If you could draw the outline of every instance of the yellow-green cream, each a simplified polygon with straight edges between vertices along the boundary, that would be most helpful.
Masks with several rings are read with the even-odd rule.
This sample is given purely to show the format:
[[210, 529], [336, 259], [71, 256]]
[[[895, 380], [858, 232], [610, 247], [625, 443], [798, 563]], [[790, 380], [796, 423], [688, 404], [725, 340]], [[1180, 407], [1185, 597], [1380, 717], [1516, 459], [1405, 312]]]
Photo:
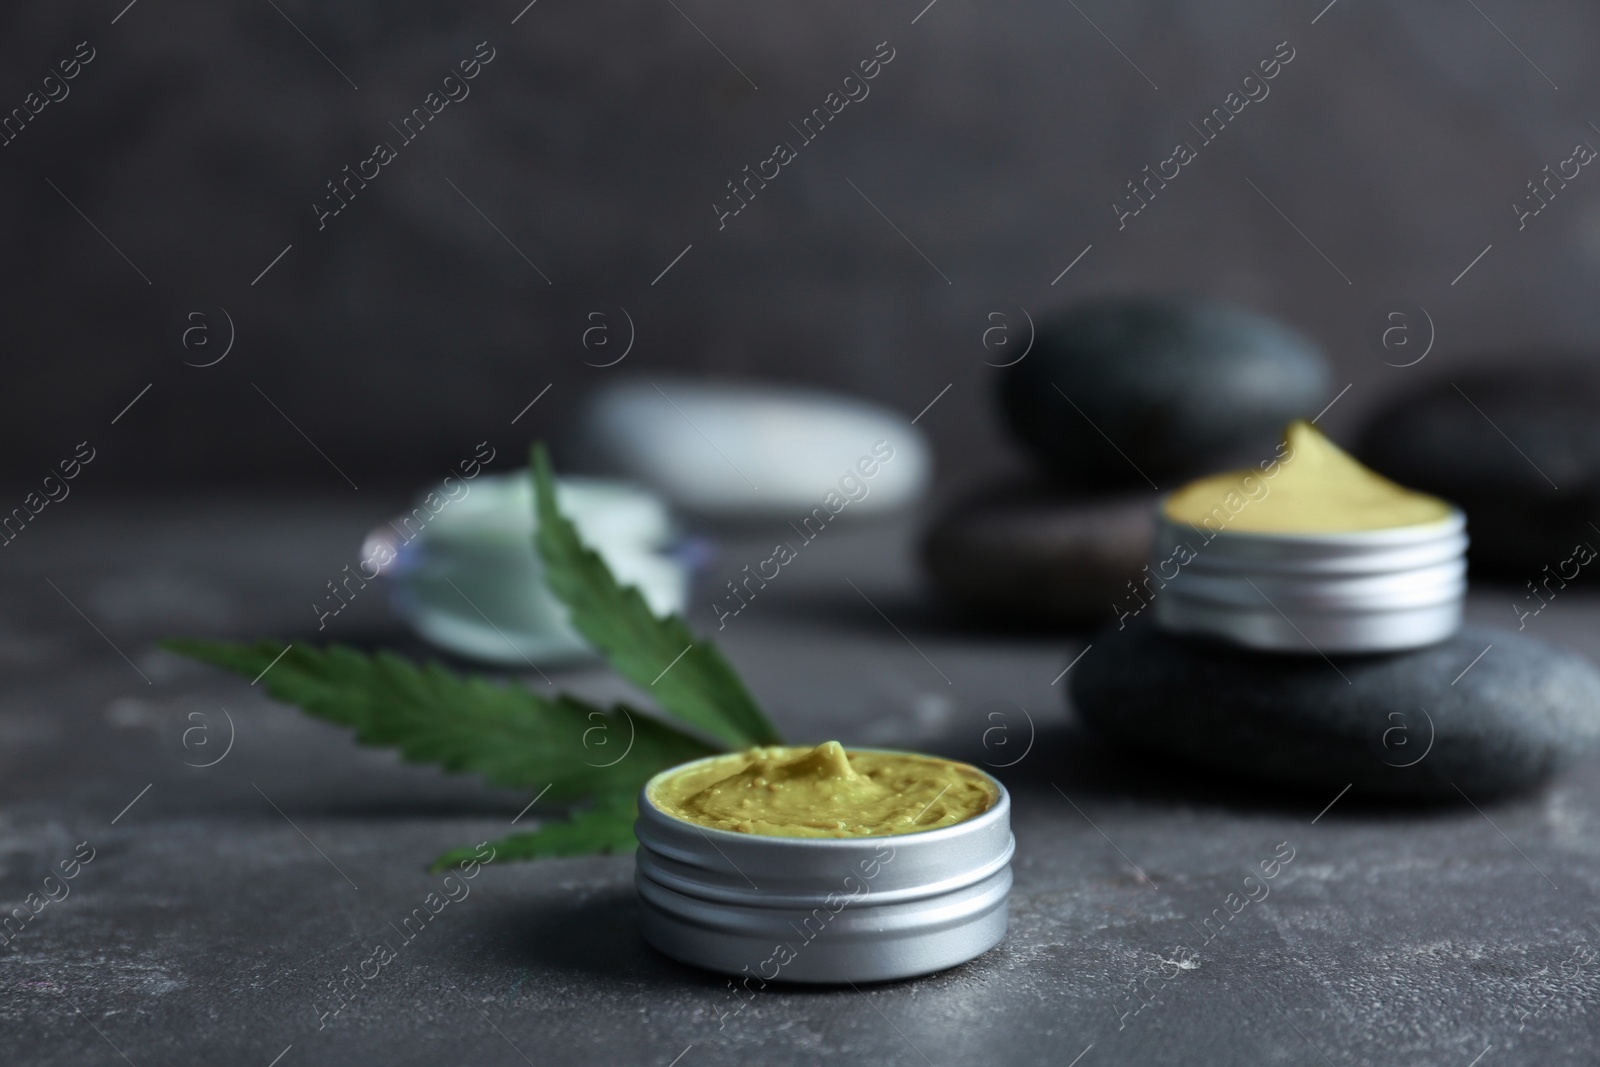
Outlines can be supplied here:
[[653, 786], [648, 797], [661, 811], [704, 827], [769, 836], [828, 838], [884, 836], [924, 831], [963, 822], [991, 808], [999, 794], [990, 780], [969, 765], [934, 757], [865, 751], [849, 752], [832, 740], [814, 748], [779, 746], [757, 748], [708, 760], [664, 777]]
[[1187, 484], [1167, 497], [1164, 514], [1171, 520], [1215, 532], [1224, 528], [1240, 532], [1298, 534], [1365, 531], [1434, 523], [1449, 517], [1452, 507], [1438, 498], [1404, 488], [1372, 471], [1341, 450], [1310, 423], [1300, 420], [1289, 425], [1277, 459], [1261, 463], [1260, 468], [1216, 474]]

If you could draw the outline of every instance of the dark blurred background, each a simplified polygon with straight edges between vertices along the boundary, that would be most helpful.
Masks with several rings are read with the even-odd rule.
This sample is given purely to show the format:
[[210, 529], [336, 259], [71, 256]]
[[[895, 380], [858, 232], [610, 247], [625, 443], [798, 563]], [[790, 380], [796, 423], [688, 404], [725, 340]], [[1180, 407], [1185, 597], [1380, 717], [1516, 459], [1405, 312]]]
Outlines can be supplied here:
[[[0, 424], [0, 476], [29, 484], [86, 438], [97, 448], [94, 481], [175, 484], [238, 479], [343, 485], [291, 421], [352, 478], [429, 478], [486, 438], [508, 443], [564, 432], [582, 395], [609, 375], [679, 371], [827, 386], [869, 397], [912, 415], [953, 385], [920, 425], [933, 436], [943, 476], [1022, 463], [997, 421], [983, 330], [1091, 296], [1152, 291], [1215, 296], [1284, 318], [1326, 347], [1347, 393], [1323, 421], [1339, 437], [1398, 389], [1532, 348], [1585, 347], [1600, 330], [1600, 205], [1584, 172], [1519, 233], [1513, 201], [1579, 141], [1594, 140], [1598, 8], [1554, 2], [1169, 0], [1157, 3], [919, 0], [740, 4], [703, 0], [504, 3], [307, 3], [302, 0], [97, 0], [69, 5], [11, 5], [0, 18], [0, 111], [17, 107], [86, 40], [95, 57], [1, 152], [6, 417]], [[1120, 233], [1109, 206], [1285, 40], [1295, 53], [1270, 88]], [[895, 56], [854, 102], [722, 231], [713, 207], [746, 164], [756, 164], [885, 40]], [[1370, 338], [1373, 317], [1395, 300], [1417, 301], [1437, 325], [1437, 345], [1422, 364], [1395, 368]], [[495, 58], [409, 146], [392, 129], [485, 40]], [[314, 205], [382, 140], [400, 155], [320, 232]], [[622, 365], [583, 347], [583, 330], [603, 320], [622, 333], [625, 307], [638, 339]], [[509, 421], [549, 384], [550, 392], [513, 428]]]

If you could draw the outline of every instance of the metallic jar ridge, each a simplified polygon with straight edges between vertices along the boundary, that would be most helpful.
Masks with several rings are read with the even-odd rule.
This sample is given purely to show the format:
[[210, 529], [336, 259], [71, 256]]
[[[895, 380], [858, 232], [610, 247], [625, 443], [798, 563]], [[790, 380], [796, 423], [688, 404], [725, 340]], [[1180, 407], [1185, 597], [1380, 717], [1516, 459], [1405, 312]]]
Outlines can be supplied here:
[[748, 834], [705, 828], [662, 812], [650, 799], [652, 785], [681, 766], [658, 775], [640, 791], [635, 831], [639, 841], [635, 881], [641, 904], [641, 930], [648, 943], [680, 961], [724, 973], [782, 982], [835, 983], [890, 980], [930, 973], [968, 961], [998, 944], [1006, 932], [1014, 839], [1009, 826], [1010, 796], [997, 781], [997, 801], [983, 814], [950, 826], [911, 834], [848, 838], [798, 838]]
[[1169, 632], [1213, 636], [1251, 649], [1304, 653], [1364, 653], [1397, 651], [1425, 646], [1446, 639], [1459, 628], [1466, 589], [1465, 517], [1458, 509], [1439, 522], [1387, 529], [1321, 534], [1278, 534], [1220, 531], [1204, 532], [1166, 517], [1164, 500], [1159, 506], [1152, 576], [1161, 586], [1154, 595], [1155, 621]]

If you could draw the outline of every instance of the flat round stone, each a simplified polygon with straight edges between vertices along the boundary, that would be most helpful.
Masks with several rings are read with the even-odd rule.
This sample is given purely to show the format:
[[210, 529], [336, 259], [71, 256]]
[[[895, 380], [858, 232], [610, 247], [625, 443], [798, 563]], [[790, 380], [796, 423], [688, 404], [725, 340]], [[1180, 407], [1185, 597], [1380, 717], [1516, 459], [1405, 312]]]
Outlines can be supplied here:
[[1474, 571], [1539, 582], [1545, 565], [1558, 570], [1580, 542], [1600, 547], [1600, 374], [1591, 363], [1518, 360], [1506, 369], [1458, 375], [1400, 398], [1378, 413], [1366, 426], [1356, 450], [1363, 461], [1392, 479], [1455, 502], [1468, 514], [1469, 559]]
[[1007, 426], [1043, 466], [1067, 484], [1148, 489], [1187, 475], [1213, 472], [1251, 449], [1270, 453], [1286, 422], [1314, 414], [1329, 398], [1329, 373], [1322, 353], [1310, 340], [1275, 320], [1231, 306], [1201, 300], [1121, 299], [1088, 303], [1040, 324], [1032, 351], [1004, 373], [1000, 398]]
[[917, 501], [931, 479], [932, 455], [926, 436], [901, 413], [864, 400], [821, 391], [768, 385], [704, 382], [657, 376], [648, 381], [623, 380], [597, 390], [582, 411], [575, 452], [599, 471], [643, 482], [678, 507], [705, 517], [730, 520], [783, 518], [796, 523], [817, 509], [823, 522], [835, 515], [859, 516], [892, 513]]
[[928, 529], [922, 547], [923, 562], [940, 595], [965, 614], [991, 624], [1025, 626], [1070, 626], [1115, 619], [1114, 604], [1130, 596], [1128, 585], [1147, 563], [1155, 525], [1156, 494], [1135, 492], [1088, 497], [1069, 494], [1054, 486], [1034, 481], [987, 488], [955, 502]]
[[1541, 781], [1566, 758], [1600, 738], [1600, 673], [1585, 658], [1513, 632], [1468, 626], [1440, 645], [1397, 654], [1321, 657], [1252, 652], [1168, 635], [1145, 618], [1096, 634], [1091, 651], [1071, 674], [1071, 697], [1083, 719], [1110, 738], [1220, 770], [1308, 789], [1338, 790], [1351, 783], [1361, 792], [1417, 797], [1483, 796], [1525, 789]]

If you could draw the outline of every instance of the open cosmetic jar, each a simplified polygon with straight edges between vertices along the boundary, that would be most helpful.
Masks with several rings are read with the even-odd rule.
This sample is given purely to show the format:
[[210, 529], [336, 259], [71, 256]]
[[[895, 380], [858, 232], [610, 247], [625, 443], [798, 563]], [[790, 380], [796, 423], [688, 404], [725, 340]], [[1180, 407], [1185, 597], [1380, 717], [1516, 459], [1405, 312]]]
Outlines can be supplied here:
[[[1009, 825], [1010, 800], [1004, 786], [976, 768], [939, 761], [979, 777], [993, 787], [993, 800], [977, 815], [932, 829], [849, 837], [782, 836], [709, 827], [670, 812], [661, 792], [664, 781], [727, 756], [714, 756], [662, 772], [644, 786], [638, 800], [636, 875], [643, 937], [658, 950], [680, 961], [743, 979], [748, 989], [770, 982], [829, 983], [884, 981], [931, 973], [971, 960], [999, 943], [1006, 933], [1014, 840]], [[851, 753], [926, 758], [874, 749], [853, 749]]]
[[1170, 632], [1211, 636], [1252, 649], [1310, 654], [1391, 652], [1426, 646], [1445, 639], [1459, 629], [1466, 586], [1465, 515], [1448, 502], [1401, 487], [1358, 463], [1308, 422], [1298, 421], [1288, 426], [1277, 457], [1254, 468], [1202, 478], [1167, 495], [1158, 506], [1156, 546], [1144, 585], [1154, 597], [1156, 623]]
[[[476, 480], [450, 478], [456, 489], [428, 493], [412, 511], [372, 530], [363, 547], [363, 566], [387, 580], [392, 609], [430, 643], [463, 657], [511, 666], [579, 661], [594, 656], [591, 647], [569, 624], [567, 609], [545, 584], [543, 564], [532, 547], [536, 526], [531, 479], [525, 470], [511, 474], [479, 476]], [[619, 580], [636, 587], [658, 616], [684, 610], [689, 582], [688, 566], [670, 551], [678, 536], [665, 505], [651, 493], [629, 483], [591, 478], [563, 478], [557, 485], [557, 501], [588, 543], [600, 553]]]
[[1455, 509], [1444, 520], [1424, 525], [1321, 534], [1281, 534], [1222, 531], [1208, 541], [1192, 527], [1159, 515], [1152, 573], [1178, 572], [1154, 598], [1155, 621], [1169, 632], [1216, 637], [1252, 649], [1313, 654], [1389, 652], [1422, 647], [1444, 640], [1460, 628], [1466, 584], [1465, 517]]

